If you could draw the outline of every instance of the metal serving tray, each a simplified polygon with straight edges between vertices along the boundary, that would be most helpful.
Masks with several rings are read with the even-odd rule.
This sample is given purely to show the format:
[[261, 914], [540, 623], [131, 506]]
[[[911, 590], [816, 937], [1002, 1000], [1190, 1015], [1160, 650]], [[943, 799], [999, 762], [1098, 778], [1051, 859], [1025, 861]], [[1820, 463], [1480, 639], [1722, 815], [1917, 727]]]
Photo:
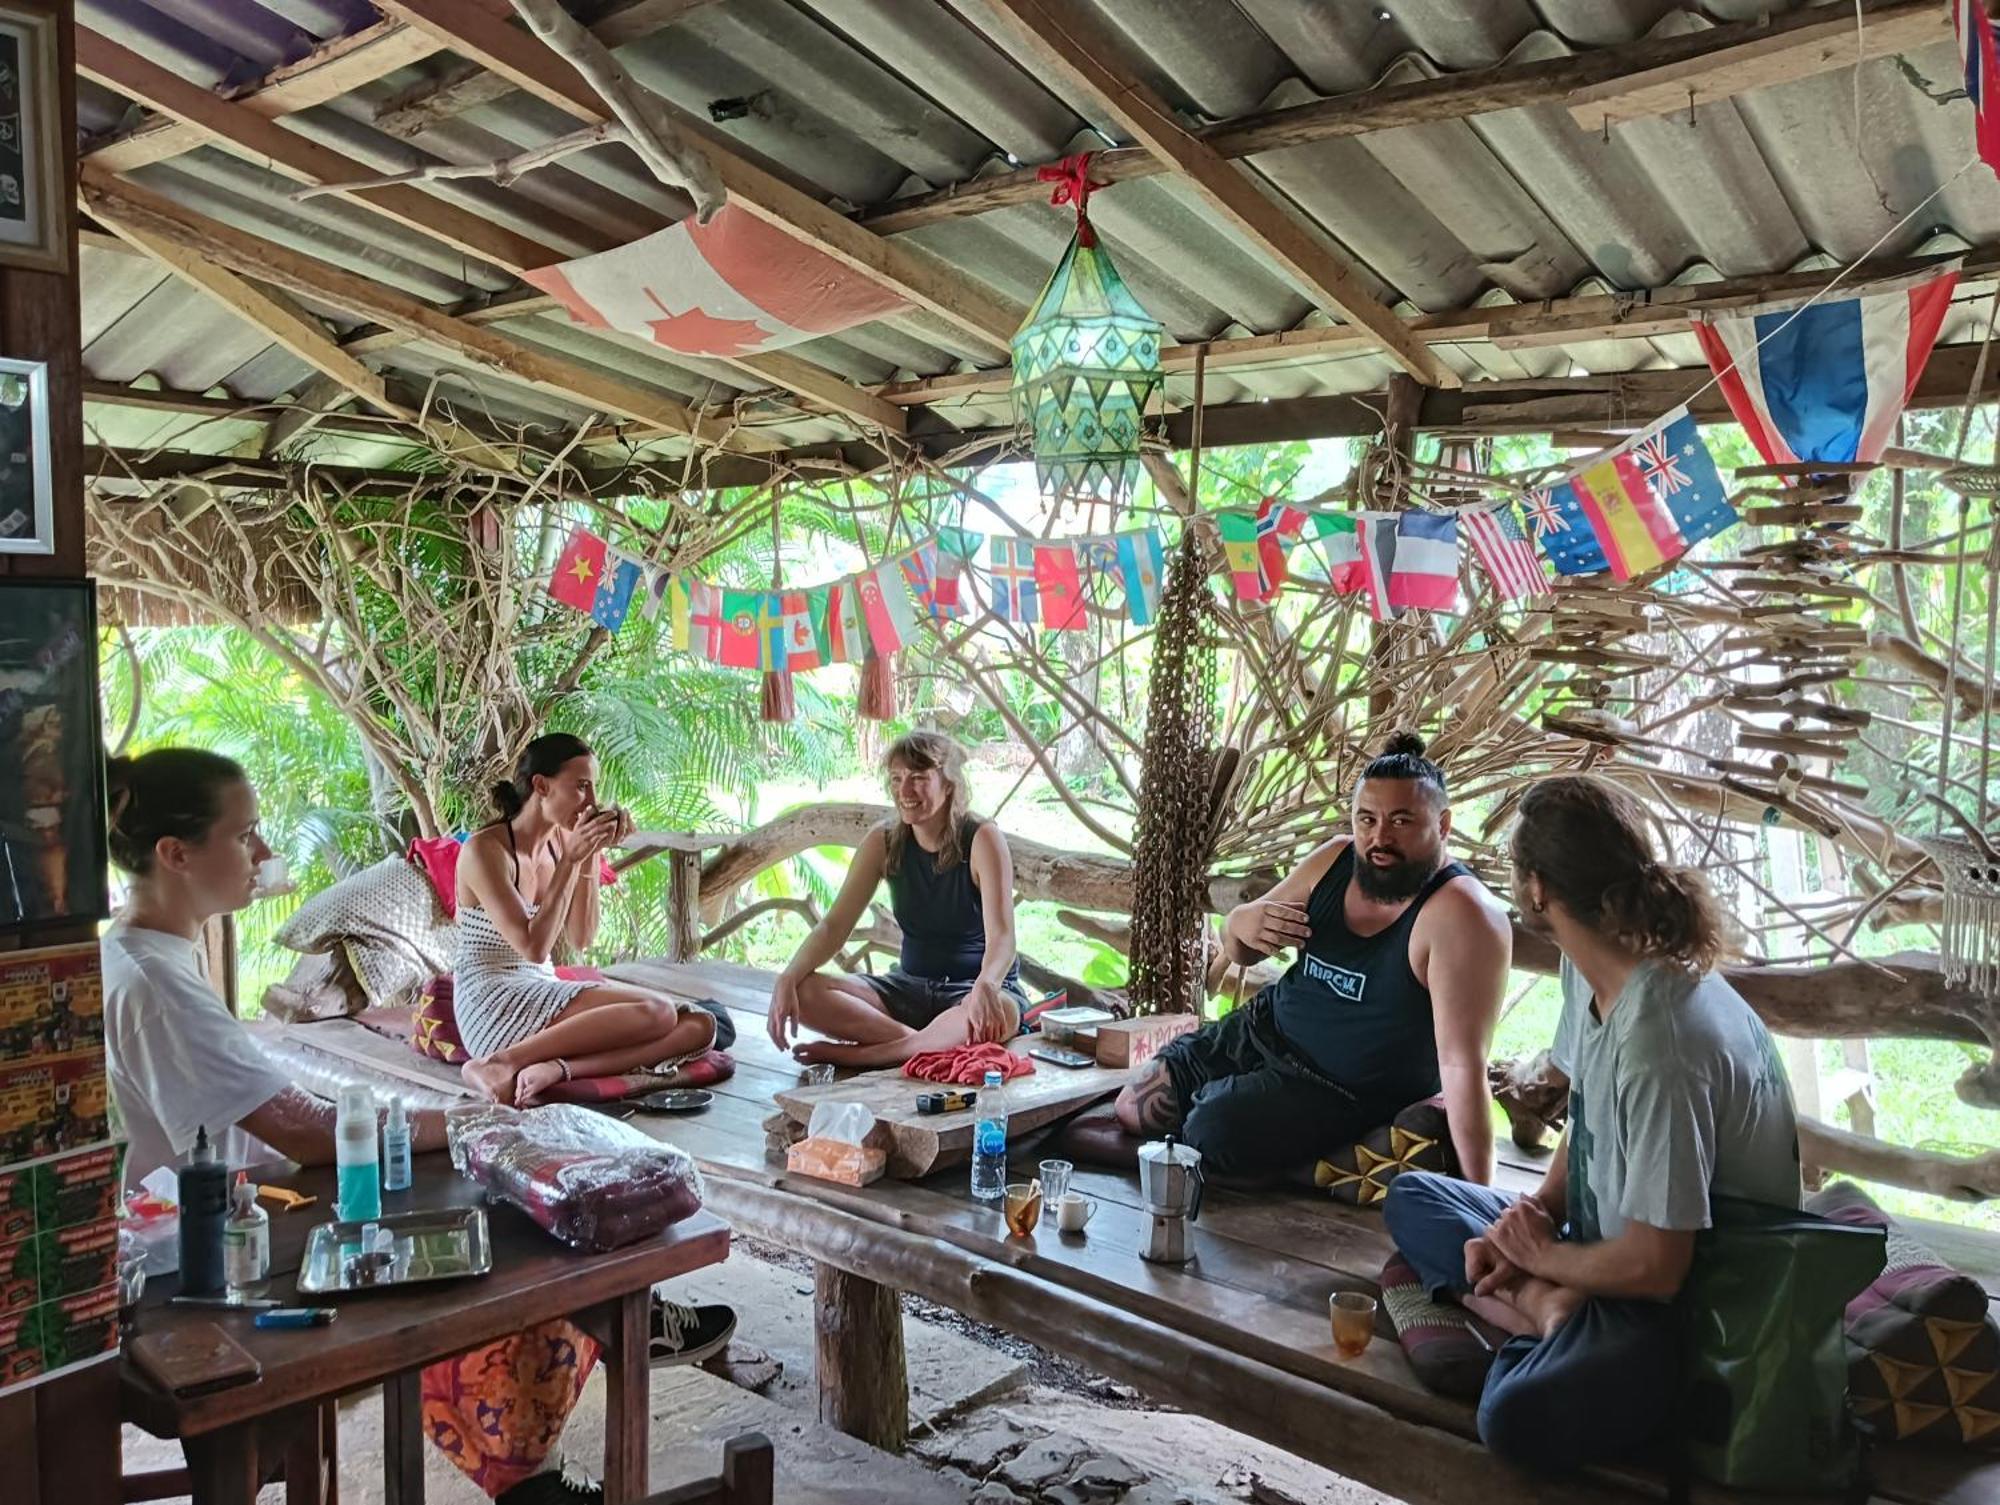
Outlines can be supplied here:
[[308, 1295], [382, 1289], [483, 1275], [492, 1268], [492, 1253], [485, 1210], [478, 1206], [389, 1214], [372, 1221], [393, 1236], [393, 1257], [389, 1267], [370, 1280], [354, 1279], [348, 1267], [348, 1257], [360, 1252], [363, 1222], [335, 1221], [319, 1225], [310, 1231], [297, 1282], [298, 1292]]

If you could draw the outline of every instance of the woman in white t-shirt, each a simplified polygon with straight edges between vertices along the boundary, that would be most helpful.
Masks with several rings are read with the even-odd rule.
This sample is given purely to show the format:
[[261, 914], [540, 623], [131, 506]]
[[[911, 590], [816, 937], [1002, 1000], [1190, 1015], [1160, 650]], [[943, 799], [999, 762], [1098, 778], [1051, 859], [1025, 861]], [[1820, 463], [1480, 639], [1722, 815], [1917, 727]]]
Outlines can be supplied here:
[[[112, 758], [107, 768], [110, 854], [132, 877], [127, 905], [102, 942], [109, 1077], [129, 1140], [126, 1177], [134, 1185], [157, 1167], [181, 1165], [203, 1126], [231, 1167], [284, 1157], [305, 1165], [330, 1164], [334, 1157], [335, 1105], [292, 1086], [228, 1010], [205, 976], [198, 936], [208, 919], [242, 909], [251, 899], [258, 866], [272, 854], [259, 833], [257, 796], [239, 765], [224, 757], [198, 749], [168, 747], [134, 758]], [[411, 1114], [414, 1147], [420, 1151], [444, 1147], [443, 1115], [432, 1111]]]

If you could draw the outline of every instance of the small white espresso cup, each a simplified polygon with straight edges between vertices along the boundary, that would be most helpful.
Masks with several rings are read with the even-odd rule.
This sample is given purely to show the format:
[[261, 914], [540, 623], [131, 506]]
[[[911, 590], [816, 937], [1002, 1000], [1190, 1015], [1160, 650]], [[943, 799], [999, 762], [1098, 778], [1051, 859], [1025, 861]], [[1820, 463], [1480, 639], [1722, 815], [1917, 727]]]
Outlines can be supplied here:
[[1097, 1209], [1097, 1203], [1077, 1191], [1066, 1194], [1058, 1205], [1057, 1218], [1059, 1231], [1066, 1233], [1081, 1233]]

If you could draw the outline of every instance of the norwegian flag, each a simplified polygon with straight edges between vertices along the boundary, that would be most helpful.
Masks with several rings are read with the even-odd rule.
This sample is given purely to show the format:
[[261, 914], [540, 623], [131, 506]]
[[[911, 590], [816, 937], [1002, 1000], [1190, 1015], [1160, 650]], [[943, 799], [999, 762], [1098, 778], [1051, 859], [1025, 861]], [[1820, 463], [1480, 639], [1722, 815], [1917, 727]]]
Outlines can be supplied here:
[[1975, 111], [1975, 137], [1978, 154], [1996, 173], [2000, 173], [2000, 56], [1991, 19], [1987, 16], [1984, 0], [1951, 0], [1951, 12], [1960, 55], [1964, 90]]
[[1501, 599], [1510, 601], [1535, 596], [1547, 591], [1547, 573], [1510, 501], [1502, 501], [1492, 506], [1465, 510], [1459, 514], [1475, 552]]
[[625, 246], [523, 273], [523, 279], [558, 300], [578, 324], [637, 334], [679, 354], [734, 357], [785, 347], [905, 311], [910, 306], [895, 294], [735, 205], [727, 205], [705, 226], [690, 218]]

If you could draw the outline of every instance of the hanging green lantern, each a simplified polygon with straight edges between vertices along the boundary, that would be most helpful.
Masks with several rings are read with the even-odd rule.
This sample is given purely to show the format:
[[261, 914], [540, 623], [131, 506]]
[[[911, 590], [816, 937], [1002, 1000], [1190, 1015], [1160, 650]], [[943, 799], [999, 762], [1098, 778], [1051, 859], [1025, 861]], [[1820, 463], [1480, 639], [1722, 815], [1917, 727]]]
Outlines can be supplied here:
[[1125, 496], [1137, 480], [1144, 414], [1164, 379], [1161, 364], [1162, 326], [1141, 307], [1098, 242], [1085, 210], [1090, 153], [1083, 153], [1041, 170], [1040, 177], [1058, 184], [1051, 202], [1075, 204], [1078, 228], [1029, 315], [1011, 341], [1015, 421], [1030, 429], [1040, 485], [1049, 494]]

